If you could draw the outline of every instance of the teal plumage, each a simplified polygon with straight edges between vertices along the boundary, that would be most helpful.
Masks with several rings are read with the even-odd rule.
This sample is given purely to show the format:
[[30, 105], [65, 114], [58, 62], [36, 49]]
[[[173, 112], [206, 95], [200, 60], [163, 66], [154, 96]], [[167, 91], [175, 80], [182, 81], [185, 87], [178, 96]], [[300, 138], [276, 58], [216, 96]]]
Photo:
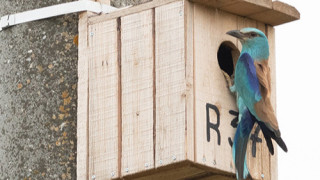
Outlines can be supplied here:
[[248, 53], [253, 59], [257, 61], [264, 60], [268, 60], [269, 56], [269, 47], [268, 40], [264, 33], [261, 31], [257, 29], [253, 28], [243, 28], [242, 30], [241, 28], [241, 33], [248, 36], [249, 37], [245, 40], [242, 41], [245, 43], [242, 43], [242, 49], [241, 53]]
[[247, 143], [252, 129], [255, 122], [260, 126], [266, 141], [270, 154], [274, 153], [273, 145], [271, 139], [274, 139], [283, 150], [287, 152], [287, 148], [281, 137], [276, 117], [270, 101], [270, 93], [271, 89], [270, 80], [270, 69], [268, 65], [269, 51], [268, 39], [262, 31], [254, 28], [246, 28], [239, 30], [233, 30], [226, 33], [239, 39], [242, 45], [242, 50], [236, 65], [235, 73], [234, 84], [230, 89], [237, 94], [237, 103], [239, 110], [239, 117], [237, 130], [234, 138], [233, 149], [233, 157], [236, 168], [237, 178], [239, 180], [246, 179], [249, 173], [246, 163], [246, 153]]

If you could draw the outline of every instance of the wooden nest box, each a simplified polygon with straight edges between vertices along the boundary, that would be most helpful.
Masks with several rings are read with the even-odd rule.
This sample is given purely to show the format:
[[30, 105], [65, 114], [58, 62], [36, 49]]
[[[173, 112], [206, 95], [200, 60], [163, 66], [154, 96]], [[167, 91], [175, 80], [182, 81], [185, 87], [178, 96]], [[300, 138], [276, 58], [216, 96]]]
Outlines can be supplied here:
[[[275, 31], [273, 26], [299, 19], [299, 12], [293, 7], [278, 1], [261, 0], [162, 0], [151, 2], [121, 10], [105, 15], [96, 15], [85, 13], [80, 16], [79, 35], [79, 65], [78, 110], [77, 178], [86, 180], [125, 179], [165, 180], [184, 179], [235, 179], [235, 169], [232, 159], [231, 147], [237, 123], [237, 109], [234, 97], [229, 91], [221, 68], [229, 74], [233, 74], [235, 63], [242, 45], [236, 39], [226, 34], [227, 31], [247, 27], [255, 27], [266, 33], [270, 46], [270, 63], [272, 78], [272, 101], [275, 108]], [[248, 147], [248, 164], [253, 179], [277, 179], [277, 158], [269, 154], [260, 130], [254, 127]]]

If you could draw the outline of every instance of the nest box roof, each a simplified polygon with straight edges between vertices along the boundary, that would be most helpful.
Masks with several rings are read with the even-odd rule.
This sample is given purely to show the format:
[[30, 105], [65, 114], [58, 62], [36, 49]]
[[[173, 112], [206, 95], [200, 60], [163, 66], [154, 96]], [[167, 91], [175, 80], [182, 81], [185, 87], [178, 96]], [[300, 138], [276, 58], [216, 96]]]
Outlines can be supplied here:
[[275, 26], [296, 20], [300, 19], [300, 14], [298, 10], [294, 7], [287, 4], [279, 1], [265, 0], [189, 0], [195, 2], [220, 9], [237, 15], [247, 17], [268, 24]]

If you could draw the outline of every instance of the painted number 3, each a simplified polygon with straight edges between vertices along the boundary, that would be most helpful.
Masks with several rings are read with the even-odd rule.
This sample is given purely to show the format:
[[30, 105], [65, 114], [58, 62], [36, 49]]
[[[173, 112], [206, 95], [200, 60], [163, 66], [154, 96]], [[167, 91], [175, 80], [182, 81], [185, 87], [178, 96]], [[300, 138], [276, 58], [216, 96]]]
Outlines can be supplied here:
[[[207, 141], [210, 142], [210, 129], [214, 130], [217, 134], [217, 143], [220, 147], [221, 141], [221, 136], [219, 128], [220, 124], [220, 114], [219, 109], [215, 105], [208, 103], [206, 105], [206, 125], [207, 137]], [[260, 127], [258, 125], [253, 134], [251, 134], [250, 139], [252, 142], [252, 156], [255, 157], [256, 157], [256, 144], [258, 143], [262, 143], [262, 139], [258, 137], [260, 131]], [[229, 114], [235, 116], [233, 120], [232, 118], [230, 125], [234, 128], [237, 128], [238, 122], [238, 117], [239, 113], [233, 110], [229, 110]], [[212, 121], [210, 117], [210, 110], [212, 110], [215, 112], [216, 116], [216, 123], [212, 123]], [[230, 146], [232, 147], [233, 143], [231, 137], [228, 137], [228, 141]]]

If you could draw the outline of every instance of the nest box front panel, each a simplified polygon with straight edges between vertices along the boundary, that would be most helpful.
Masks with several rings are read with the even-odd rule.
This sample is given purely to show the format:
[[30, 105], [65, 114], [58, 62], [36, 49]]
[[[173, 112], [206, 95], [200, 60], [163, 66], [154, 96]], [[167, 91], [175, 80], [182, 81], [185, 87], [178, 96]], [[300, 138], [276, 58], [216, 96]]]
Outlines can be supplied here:
[[185, 72], [185, 54], [184, 31], [184, 1], [179, 1], [155, 8], [155, 76], [156, 90], [155, 94], [156, 98], [156, 113], [155, 126], [156, 130], [155, 161], [156, 167], [158, 167], [181, 161], [186, 159], [185, 154], [185, 148], [186, 140], [185, 136], [186, 118], [186, 98], [185, 93], [186, 89]]
[[152, 10], [148, 10], [126, 16], [121, 17], [121, 94], [122, 136], [122, 153], [121, 174], [125, 175], [137, 173], [154, 167], [153, 143], [154, 107], [153, 98], [154, 84], [153, 78], [154, 70], [154, 42], [153, 38], [154, 34], [153, 27], [153, 17], [154, 15]]

